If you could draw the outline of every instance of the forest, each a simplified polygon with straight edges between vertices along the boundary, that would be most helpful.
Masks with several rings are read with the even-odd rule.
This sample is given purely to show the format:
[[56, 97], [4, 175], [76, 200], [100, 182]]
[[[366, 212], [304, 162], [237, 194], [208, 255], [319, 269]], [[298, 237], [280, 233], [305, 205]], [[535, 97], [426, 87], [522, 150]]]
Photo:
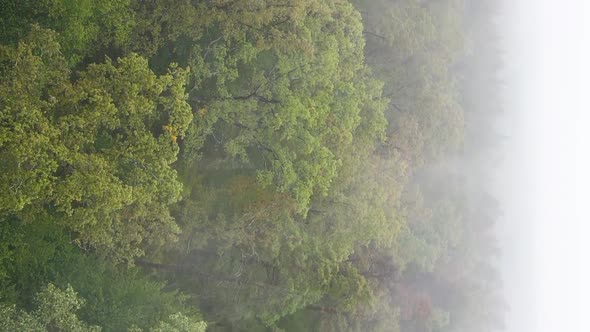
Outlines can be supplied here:
[[501, 65], [494, 20], [497, 2], [488, 0], [0, 0], [0, 331], [220, 331], [286, 331], [481, 332], [501, 330], [505, 308], [496, 262], [500, 254], [493, 229], [502, 209], [488, 189], [489, 168], [495, 158], [493, 118], [501, 112], [497, 73]]

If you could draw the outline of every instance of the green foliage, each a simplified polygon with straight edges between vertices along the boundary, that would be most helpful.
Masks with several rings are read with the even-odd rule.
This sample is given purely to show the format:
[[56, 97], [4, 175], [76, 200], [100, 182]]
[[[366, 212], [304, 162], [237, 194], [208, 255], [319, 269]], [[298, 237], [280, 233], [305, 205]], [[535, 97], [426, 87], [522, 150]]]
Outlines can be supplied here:
[[433, 163], [444, 157], [462, 152], [464, 129], [463, 111], [457, 86], [457, 77], [452, 71], [453, 67], [463, 53], [464, 38], [461, 30], [462, 12], [461, 0], [448, 0], [423, 4], [416, 0], [397, 1], [381, 0], [378, 1], [355, 1], [365, 14], [365, 33], [367, 40], [366, 55], [367, 61], [377, 77], [385, 82], [384, 93], [390, 100], [388, 109], [385, 113], [391, 125], [388, 129], [388, 139], [385, 149], [402, 155], [411, 165], [421, 167], [428, 163]]
[[24, 224], [16, 219], [1, 220], [0, 237], [2, 245], [0, 249], [0, 271], [2, 288], [0, 292], [0, 301], [6, 304], [15, 303], [18, 307], [33, 310], [35, 303], [34, 298], [49, 282], [66, 289], [70, 284], [86, 300], [85, 305], [78, 310], [77, 316], [84, 321], [100, 326], [106, 331], [123, 331], [128, 327], [134, 325], [140, 328], [147, 329], [168, 318], [170, 314], [179, 313], [199, 321], [199, 316], [186, 305], [187, 298], [178, 292], [165, 290], [163, 283], [141, 274], [138, 269], [112, 265], [108, 262], [85, 254], [72, 244], [69, 233], [54, 222], [40, 218], [33, 224]]
[[68, 64], [73, 66], [101, 49], [106, 49], [110, 47], [121, 47], [127, 43], [131, 32], [134, 26], [134, 14], [131, 10], [129, 0], [106, 0], [102, 1], [80, 0], [50, 0], [32, 1], [8, 0], [3, 2], [2, 11], [0, 21], [3, 28], [0, 33], [0, 40], [4, 43], [16, 44], [27, 35], [31, 24], [35, 23], [57, 32], [57, 39], [62, 46], [63, 52]]
[[42, 323], [49, 330], [84, 331], [100, 331], [100, 328], [94, 326], [88, 327], [76, 317], [75, 312], [84, 304], [84, 300], [79, 298], [74, 290], [68, 286], [65, 290], [61, 290], [52, 284], [48, 284], [46, 288], [41, 291], [37, 296], [38, 308], [34, 314]]
[[170, 164], [175, 161], [178, 150], [177, 137], [182, 136], [192, 116], [183, 89], [186, 72], [172, 65], [169, 74], [158, 77], [149, 70], [147, 61], [136, 55], [90, 66], [86, 71], [78, 73], [79, 78], [72, 83], [54, 33], [35, 27], [26, 41], [20, 43], [17, 48], [3, 48], [4, 78], [0, 90], [2, 97], [2, 124], [5, 129], [0, 140], [3, 172], [0, 181], [7, 190], [0, 196], [0, 211], [4, 213], [20, 213], [24, 219], [31, 218], [49, 207], [51, 212], [58, 213], [60, 221], [79, 234], [79, 244], [88, 244], [119, 258], [128, 258], [141, 254], [140, 245], [144, 242], [170, 239], [178, 230], [166, 207], [180, 198], [181, 186]]
[[480, 85], [490, 81], [491, 74], [475, 74], [482, 65], [494, 67], [494, 48], [465, 38], [487, 30], [470, 11], [487, 6], [468, 0], [377, 0], [373, 1], [311, 0], [204, 1], [186, 0], [62, 0], [22, 1], [6, 0], [0, 10], [0, 188], [0, 271], [0, 324], [8, 330], [39, 331], [151, 331], [470, 331], [498, 325], [498, 312], [479, 309], [478, 302], [495, 306], [499, 301], [482, 275], [494, 276], [487, 261], [495, 252], [490, 226], [497, 215], [484, 191], [446, 164], [478, 149], [472, 142], [479, 129], [490, 139], [489, 117], [480, 117], [498, 104], [480, 105], [484, 95], [462, 77], [474, 77]]
[[205, 322], [199, 321], [189, 317], [187, 317], [179, 313], [170, 316], [167, 321], [162, 321], [155, 327], [150, 329], [151, 332], [205, 332], [207, 325]]
[[8, 306], [4, 304], [0, 304], [0, 326], [3, 331], [65, 331], [88, 332], [99, 332], [102, 328], [95, 326], [89, 326], [77, 318], [76, 313], [84, 304], [84, 300], [78, 297], [77, 293], [69, 286], [64, 290], [58, 288], [54, 285], [50, 283], [42, 290], [37, 294], [37, 309], [31, 313], [16, 310], [14, 306]]
[[[145, 55], [154, 54], [156, 64], [165, 59], [191, 65], [190, 99], [196, 114], [186, 141], [183, 158], [187, 160], [211, 155], [213, 149], [224, 153], [215, 157], [240, 162], [243, 168], [254, 168], [259, 182], [281, 193], [287, 193], [297, 201], [299, 214], [305, 215], [313, 195], [327, 193], [342, 164], [343, 150], [350, 146], [357, 128], [362, 125], [374, 137], [381, 135], [385, 125], [378, 99], [380, 86], [370, 75], [363, 63], [363, 40], [360, 16], [351, 5], [337, 1], [310, 1], [286, 5], [279, 1], [263, 1], [258, 3], [238, 2], [229, 6], [199, 6], [180, 1], [171, 6], [166, 0], [140, 5], [142, 21], [149, 21], [150, 32], [139, 29], [137, 33], [157, 35], [148, 45], [157, 47], [154, 51], [140, 46], [132, 47]], [[167, 36], [174, 44], [173, 48], [157, 41]], [[173, 19], [176, 24], [168, 24]]]
[[[76, 313], [85, 304], [85, 300], [79, 296], [69, 285], [63, 290], [50, 283], [36, 295], [37, 309], [32, 312], [17, 310], [14, 305], [0, 304], [0, 331], [16, 331], [39, 332], [53, 331], [84, 332], [99, 332], [103, 330], [100, 326], [89, 325], [79, 319]], [[204, 332], [208, 324], [195, 317], [188, 317], [179, 312], [171, 315], [165, 320], [160, 321], [148, 330], [152, 332]], [[143, 330], [135, 325], [131, 325], [128, 330], [123, 328], [117, 329], [105, 328], [105, 331], [128, 331], [139, 332]]]

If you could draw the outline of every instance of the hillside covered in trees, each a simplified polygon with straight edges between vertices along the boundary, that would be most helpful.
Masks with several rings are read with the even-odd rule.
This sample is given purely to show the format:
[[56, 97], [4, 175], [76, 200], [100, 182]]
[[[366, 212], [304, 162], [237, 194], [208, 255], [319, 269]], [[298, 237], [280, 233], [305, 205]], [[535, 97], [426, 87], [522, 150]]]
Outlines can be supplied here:
[[493, 23], [495, 0], [2, 0], [0, 10], [0, 331], [317, 331], [484, 332], [502, 329], [504, 307], [494, 263], [499, 253], [494, 236], [494, 223], [501, 209], [486, 188], [495, 135], [491, 123], [500, 110], [496, 74], [500, 65]]

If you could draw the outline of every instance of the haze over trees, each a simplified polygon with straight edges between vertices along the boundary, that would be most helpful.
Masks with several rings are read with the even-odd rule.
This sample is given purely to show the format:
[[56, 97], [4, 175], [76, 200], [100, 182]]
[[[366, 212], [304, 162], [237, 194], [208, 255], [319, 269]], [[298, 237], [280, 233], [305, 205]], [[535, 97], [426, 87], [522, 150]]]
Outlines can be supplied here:
[[179, 0], [27, 1], [5, 0], [0, 15], [0, 331], [76, 331], [494, 331], [502, 327], [503, 302], [494, 261], [498, 254], [492, 227], [501, 210], [486, 190], [486, 163], [495, 136], [490, 121], [499, 110], [495, 76], [499, 65], [493, 26], [493, 0], [352, 0], [217, 0], [209, 1]]

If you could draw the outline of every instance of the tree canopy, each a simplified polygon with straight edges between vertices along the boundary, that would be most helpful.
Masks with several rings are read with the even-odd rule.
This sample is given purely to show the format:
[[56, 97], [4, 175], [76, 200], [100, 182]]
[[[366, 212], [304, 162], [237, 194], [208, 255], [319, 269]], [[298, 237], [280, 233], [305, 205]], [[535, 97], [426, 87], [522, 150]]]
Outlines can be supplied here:
[[[473, 175], [487, 170], [470, 160], [486, 158], [494, 133], [489, 123], [499, 108], [494, 80], [498, 60], [490, 8], [470, 0], [421, 1], [417, 0], [256, 0], [118, 0], [98, 1], [45, 0], [41, 1], [8, 1], [0, 10], [0, 230], [0, 324], [6, 330], [55, 331], [389, 331], [420, 332], [491, 331], [502, 325], [502, 299], [498, 295], [499, 281], [491, 263], [497, 252], [492, 226], [500, 212], [496, 201]], [[484, 104], [481, 95], [493, 96]]]

